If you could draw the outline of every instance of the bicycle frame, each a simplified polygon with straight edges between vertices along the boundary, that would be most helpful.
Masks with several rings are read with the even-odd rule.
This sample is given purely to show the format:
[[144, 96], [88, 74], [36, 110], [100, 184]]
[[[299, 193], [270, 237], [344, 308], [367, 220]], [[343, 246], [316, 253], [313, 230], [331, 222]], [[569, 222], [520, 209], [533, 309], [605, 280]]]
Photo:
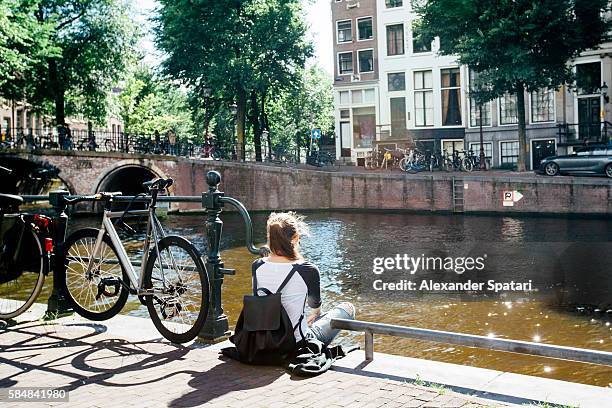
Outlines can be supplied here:
[[[103, 239], [104, 233], [108, 234], [117, 253], [119, 261], [125, 270], [133, 287], [135, 288], [138, 295], [153, 295], [152, 291], [147, 290], [143, 287], [144, 283], [144, 273], [148, 258], [150, 245], [153, 241], [159, 262], [162, 263], [157, 242], [166, 236], [161, 224], [155, 214], [156, 205], [151, 204], [147, 210], [137, 210], [129, 211], [129, 214], [148, 216], [147, 231], [143, 245], [143, 255], [139, 275], [132, 264], [113, 224], [112, 219], [119, 218], [124, 215], [125, 211], [111, 211], [110, 208], [111, 201], [107, 201], [107, 206], [104, 211], [101, 228], [94, 247], [94, 251], [89, 260], [87, 271], [90, 272], [94, 264], [94, 260], [98, 257]], [[172, 256], [171, 263], [176, 269], [176, 263]]]

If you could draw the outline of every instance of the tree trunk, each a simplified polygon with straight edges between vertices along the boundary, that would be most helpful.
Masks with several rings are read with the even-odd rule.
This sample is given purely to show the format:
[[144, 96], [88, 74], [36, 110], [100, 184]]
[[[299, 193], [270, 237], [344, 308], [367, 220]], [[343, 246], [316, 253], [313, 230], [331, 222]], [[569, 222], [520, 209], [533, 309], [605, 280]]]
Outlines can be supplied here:
[[65, 122], [65, 93], [62, 85], [59, 80], [58, 76], [58, 72], [57, 61], [51, 58], [48, 63], [50, 84], [51, 85], [53, 97], [55, 105], [55, 113], [56, 125], [63, 125]]
[[523, 84], [519, 84], [516, 91], [517, 99], [518, 130], [519, 149], [519, 153], [517, 165], [517, 170], [520, 172], [526, 172], [527, 156], [526, 126], [526, 122], [525, 118], [526, 116], [525, 107], [525, 96], [524, 92], [525, 90]]
[[236, 121], [237, 145], [236, 147], [238, 159], [244, 161], [245, 159], [245, 151], [246, 117], [246, 93], [243, 88], [239, 88], [237, 92], [238, 96], [237, 107], [237, 114]]
[[261, 162], [262, 161], [261, 150], [261, 136], [260, 115], [257, 94], [255, 91], [251, 91], [250, 99], [251, 109], [250, 121], [252, 126], [253, 132], [253, 136], [255, 149], [256, 161]]

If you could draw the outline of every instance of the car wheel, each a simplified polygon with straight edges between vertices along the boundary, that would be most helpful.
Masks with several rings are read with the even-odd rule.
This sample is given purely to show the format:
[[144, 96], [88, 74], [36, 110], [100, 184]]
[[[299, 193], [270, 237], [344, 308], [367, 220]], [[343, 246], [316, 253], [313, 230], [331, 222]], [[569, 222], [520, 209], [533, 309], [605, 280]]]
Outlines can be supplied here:
[[605, 173], [608, 178], [612, 178], [612, 164], [608, 164], [605, 168]]
[[551, 163], [547, 163], [545, 166], [545, 171], [546, 175], [551, 176], [556, 176], [559, 172], [559, 167], [556, 163], [552, 162]]

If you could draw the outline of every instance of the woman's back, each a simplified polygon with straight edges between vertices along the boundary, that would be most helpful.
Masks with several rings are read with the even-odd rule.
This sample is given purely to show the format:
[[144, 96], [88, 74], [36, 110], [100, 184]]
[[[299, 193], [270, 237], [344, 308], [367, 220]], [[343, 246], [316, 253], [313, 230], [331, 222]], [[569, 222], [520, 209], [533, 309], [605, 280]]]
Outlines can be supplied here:
[[[271, 262], [268, 257], [256, 260], [253, 264], [253, 268], [256, 273], [258, 288], [265, 288], [274, 293], [279, 287], [291, 270], [295, 267], [297, 271], [282, 290], [281, 300], [282, 304], [295, 328], [294, 334], [297, 341], [301, 340], [300, 327], [297, 327], [299, 321], [303, 314], [305, 301], [312, 309], [321, 306], [319, 272], [316, 266], [308, 262], [301, 262], [297, 261], [293, 263], [277, 262]], [[308, 330], [308, 326], [305, 318], [301, 318], [301, 332], [305, 335]]]

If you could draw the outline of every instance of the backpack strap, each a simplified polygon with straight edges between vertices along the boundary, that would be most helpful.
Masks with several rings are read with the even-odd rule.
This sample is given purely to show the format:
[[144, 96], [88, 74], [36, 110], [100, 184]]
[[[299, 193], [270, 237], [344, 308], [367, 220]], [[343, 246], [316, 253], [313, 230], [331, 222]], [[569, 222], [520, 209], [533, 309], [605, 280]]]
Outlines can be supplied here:
[[292, 265], [292, 269], [291, 270], [278, 288], [276, 292], [277, 294], [280, 293], [281, 293], [282, 289], [285, 287], [297, 270], [296, 265]]

